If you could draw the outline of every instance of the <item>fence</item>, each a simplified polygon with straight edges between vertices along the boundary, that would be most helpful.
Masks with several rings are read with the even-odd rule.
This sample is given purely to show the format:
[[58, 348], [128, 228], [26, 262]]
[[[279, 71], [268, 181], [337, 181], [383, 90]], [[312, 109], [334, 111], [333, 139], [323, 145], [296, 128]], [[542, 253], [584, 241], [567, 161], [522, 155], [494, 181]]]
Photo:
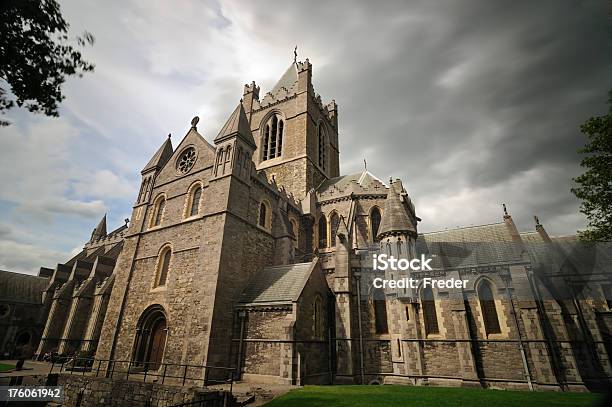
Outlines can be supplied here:
[[236, 368], [201, 365], [137, 361], [71, 357], [59, 357], [52, 361], [49, 373], [67, 373], [95, 377], [118, 378], [125, 380], [148, 382], [146, 380], [153, 381], [159, 384], [189, 385], [206, 387], [212, 385], [228, 384], [230, 394], [232, 394]]

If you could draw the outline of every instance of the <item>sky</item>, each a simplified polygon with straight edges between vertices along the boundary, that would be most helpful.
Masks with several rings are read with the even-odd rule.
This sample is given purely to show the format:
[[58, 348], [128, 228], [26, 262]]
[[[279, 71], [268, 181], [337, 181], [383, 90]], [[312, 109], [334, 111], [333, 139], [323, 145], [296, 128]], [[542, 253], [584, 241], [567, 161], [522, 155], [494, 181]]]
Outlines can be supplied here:
[[298, 45], [298, 60], [309, 59], [313, 66], [313, 85], [325, 102], [335, 99], [339, 107], [340, 173], [362, 172], [365, 157], [370, 171], [383, 180], [401, 177], [421, 219], [419, 232], [498, 222], [502, 215], [501, 204], [505, 202], [520, 230], [531, 230], [536, 214], [552, 236], [572, 234], [587, 224], [571, 191], [572, 179], [581, 173], [579, 148], [586, 142], [578, 127], [589, 117], [607, 112], [607, 93], [612, 87], [610, 2], [558, 0], [528, 1], [303, 1], [299, 2], [162, 0], [122, 1], [67, 0], [59, 2], [73, 36], [89, 30], [96, 37], [95, 45], [84, 50], [84, 57], [95, 64], [95, 72], [67, 80], [59, 118], [49, 118], [14, 108], [5, 118], [13, 123], [0, 131], [0, 269], [35, 274], [41, 266], [53, 267], [80, 250], [102, 216], [108, 212], [109, 230], [119, 227], [128, 218], [140, 183], [140, 171], [170, 132], [175, 146], [189, 129], [191, 117], [200, 116], [199, 131], [211, 142], [242, 96], [243, 85], [255, 80], [264, 95], [292, 62], [294, 45]]

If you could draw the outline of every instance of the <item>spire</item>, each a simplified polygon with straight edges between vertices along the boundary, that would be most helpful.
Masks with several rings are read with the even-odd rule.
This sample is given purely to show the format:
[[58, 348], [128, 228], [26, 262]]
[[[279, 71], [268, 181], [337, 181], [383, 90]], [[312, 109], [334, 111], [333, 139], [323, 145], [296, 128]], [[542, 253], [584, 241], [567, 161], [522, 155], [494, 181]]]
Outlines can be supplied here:
[[256, 146], [245, 111], [244, 110], [242, 103], [239, 103], [217, 136], [214, 141], [216, 145], [228, 138], [235, 136], [239, 137], [249, 144], [251, 147], [256, 148]]
[[383, 214], [378, 232], [378, 238], [388, 234], [399, 233], [416, 233], [416, 230], [400, 197], [400, 193], [396, 189], [393, 182], [391, 182], [385, 203]]
[[150, 170], [155, 169], [161, 169], [171, 157], [173, 153], [173, 149], [171, 141], [171, 134], [168, 134], [168, 137], [140, 173], [144, 173]]
[[103, 237], [107, 235], [107, 231], [106, 222], [107, 215], [105, 214], [95, 229], [93, 230], [91, 238], [92, 241], [99, 238]]

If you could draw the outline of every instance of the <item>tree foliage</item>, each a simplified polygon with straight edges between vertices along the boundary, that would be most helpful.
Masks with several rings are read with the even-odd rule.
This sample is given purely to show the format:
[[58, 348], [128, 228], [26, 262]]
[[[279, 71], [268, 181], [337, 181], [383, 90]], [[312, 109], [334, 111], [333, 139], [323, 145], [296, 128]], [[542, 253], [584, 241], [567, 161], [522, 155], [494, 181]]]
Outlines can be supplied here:
[[[23, 106], [31, 112], [44, 114], [48, 116], [58, 116], [58, 105], [65, 97], [62, 91], [62, 86], [68, 76], [75, 75], [81, 77], [83, 73], [94, 70], [94, 65], [84, 60], [77, 48], [93, 44], [95, 38], [88, 32], [71, 39], [68, 34], [69, 25], [62, 16], [59, 5], [56, 0], [2, 0], [0, 7], [0, 113], [4, 114], [15, 105]], [[6, 121], [0, 120], [0, 125], [8, 125]]]
[[588, 227], [585, 231], [579, 232], [580, 237], [589, 241], [612, 241], [612, 92], [610, 92], [609, 103], [609, 111], [607, 115], [590, 118], [580, 127], [581, 131], [588, 139], [586, 145], [579, 152], [586, 155], [581, 162], [581, 166], [586, 168], [586, 172], [573, 180], [579, 185], [571, 190], [582, 201], [581, 212], [585, 214], [589, 222]]

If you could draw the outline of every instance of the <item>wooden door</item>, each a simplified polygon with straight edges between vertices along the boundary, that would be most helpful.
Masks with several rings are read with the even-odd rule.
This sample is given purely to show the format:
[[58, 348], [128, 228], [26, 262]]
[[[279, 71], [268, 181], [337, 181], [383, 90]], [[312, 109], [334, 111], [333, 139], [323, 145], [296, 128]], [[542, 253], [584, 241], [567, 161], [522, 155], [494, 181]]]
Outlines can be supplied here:
[[151, 330], [151, 335], [150, 348], [148, 360], [148, 370], [156, 370], [159, 368], [163, 355], [166, 339], [166, 324], [165, 319], [160, 319], [155, 322]]

